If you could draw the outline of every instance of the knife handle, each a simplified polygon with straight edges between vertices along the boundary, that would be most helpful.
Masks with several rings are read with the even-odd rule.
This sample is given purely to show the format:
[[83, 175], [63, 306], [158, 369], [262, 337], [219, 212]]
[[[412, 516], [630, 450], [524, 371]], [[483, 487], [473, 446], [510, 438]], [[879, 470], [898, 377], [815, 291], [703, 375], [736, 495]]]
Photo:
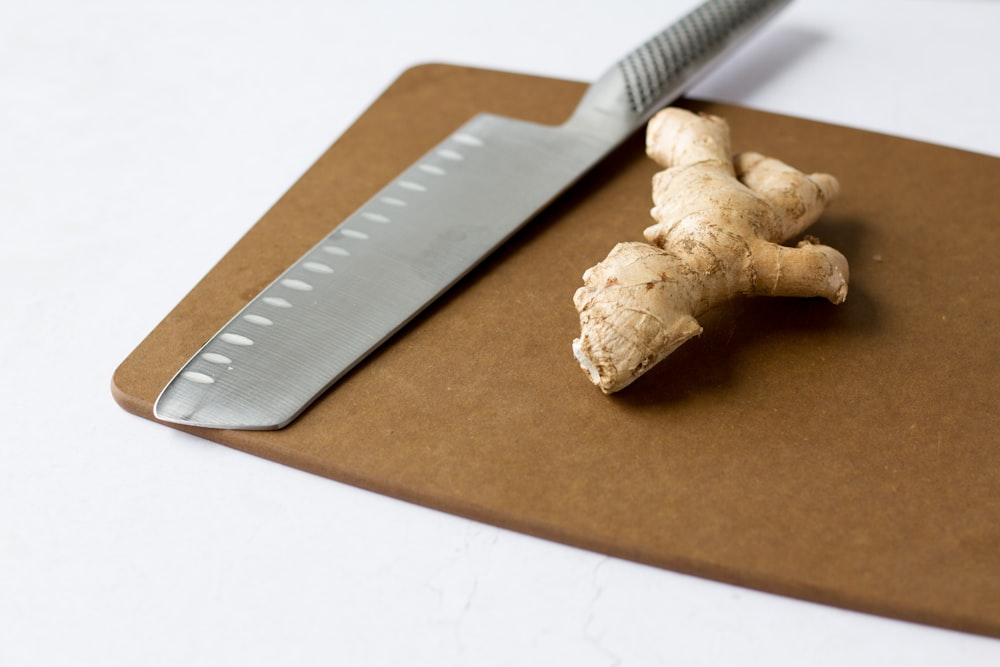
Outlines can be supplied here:
[[655, 112], [679, 96], [713, 65], [787, 4], [791, 0], [708, 0], [622, 58], [589, 88], [573, 116], [567, 124], [605, 134], [610, 121], [615, 121], [619, 132], [630, 133], [647, 121]]

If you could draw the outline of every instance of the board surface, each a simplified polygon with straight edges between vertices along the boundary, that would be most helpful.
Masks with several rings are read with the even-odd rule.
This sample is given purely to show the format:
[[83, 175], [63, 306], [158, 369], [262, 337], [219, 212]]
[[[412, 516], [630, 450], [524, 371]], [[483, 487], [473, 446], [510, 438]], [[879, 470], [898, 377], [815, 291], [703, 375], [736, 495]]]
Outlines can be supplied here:
[[[580, 326], [571, 300], [584, 272], [620, 241], [639, 240], [649, 222], [650, 180], [657, 168], [643, 153], [643, 136], [637, 135], [284, 430], [269, 433], [188, 429], [205, 438], [275, 461], [411, 502], [637, 562], [835, 606], [1000, 637], [1000, 445], [997, 401], [1000, 337], [997, 267], [1000, 159], [912, 141], [714, 103], [685, 100], [679, 104], [724, 116], [732, 127], [734, 150], [759, 150], [807, 171], [826, 171], [840, 178], [843, 195], [809, 232], [845, 253], [851, 265], [850, 294], [841, 307], [816, 299], [745, 299], [723, 306], [701, 319], [706, 330], [625, 391], [608, 398], [586, 380], [569, 348]], [[126, 410], [151, 420], [154, 398], [179, 367], [254, 295], [385, 183], [476, 112], [487, 111], [555, 125], [568, 117], [585, 86], [572, 82], [446, 65], [425, 65], [406, 71], [126, 358], [113, 375], [112, 394]]]

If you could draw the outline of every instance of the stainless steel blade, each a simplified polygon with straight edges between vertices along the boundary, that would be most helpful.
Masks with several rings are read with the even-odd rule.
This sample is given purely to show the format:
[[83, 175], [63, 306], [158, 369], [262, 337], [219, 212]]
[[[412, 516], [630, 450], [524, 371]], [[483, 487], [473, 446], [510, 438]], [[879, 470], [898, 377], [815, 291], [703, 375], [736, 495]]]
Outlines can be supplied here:
[[621, 60], [589, 88], [573, 116], [561, 126], [547, 126], [485, 114], [476, 117], [441, 142], [368, 201], [259, 294], [192, 357], [164, 389], [153, 408], [157, 419], [194, 426], [236, 429], [271, 429], [285, 427], [322, 393], [462, 277], [635, 130], [788, 0], [710, 0]]

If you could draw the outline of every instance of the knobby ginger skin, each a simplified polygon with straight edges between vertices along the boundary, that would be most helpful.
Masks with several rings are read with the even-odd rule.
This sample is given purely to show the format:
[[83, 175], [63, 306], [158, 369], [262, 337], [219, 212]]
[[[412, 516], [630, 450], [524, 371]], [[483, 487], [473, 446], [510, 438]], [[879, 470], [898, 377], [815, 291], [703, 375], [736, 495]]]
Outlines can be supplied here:
[[620, 391], [703, 329], [696, 319], [708, 309], [737, 295], [821, 296], [838, 305], [847, 296], [848, 262], [839, 251], [808, 238], [794, 247], [781, 245], [805, 231], [839, 192], [838, 180], [827, 174], [806, 175], [777, 160], [754, 153], [731, 154], [728, 124], [721, 118], [670, 107], [656, 114], [647, 125], [646, 153], [665, 170], [653, 176], [653, 224], [643, 232], [648, 243], [630, 242], [617, 244], [605, 260], [583, 273], [584, 286], [577, 290], [573, 299], [580, 316], [581, 336], [572, 343], [575, 356], [592, 381], [606, 394]]

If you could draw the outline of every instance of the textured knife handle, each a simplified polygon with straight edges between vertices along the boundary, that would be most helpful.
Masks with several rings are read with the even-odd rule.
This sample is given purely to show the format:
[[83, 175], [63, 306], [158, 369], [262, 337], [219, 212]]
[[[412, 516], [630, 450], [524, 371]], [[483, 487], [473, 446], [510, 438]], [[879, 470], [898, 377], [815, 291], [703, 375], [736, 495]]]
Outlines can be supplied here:
[[662, 32], [652, 38], [619, 61], [618, 66], [624, 78], [629, 105], [634, 112], [641, 114], [649, 110], [691, 70], [697, 68], [721, 49], [732, 36], [741, 33], [747, 27], [751, 27], [785, 1], [771, 0], [711, 0], [701, 5]]
[[662, 106], [684, 92], [696, 78], [791, 0], [708, 0], [624, 57], [603, 76], [593, 84], [578, 109], [574, 119], [587, 124], [589, 118], [600, 124], [615, 116], [633, 130]]

